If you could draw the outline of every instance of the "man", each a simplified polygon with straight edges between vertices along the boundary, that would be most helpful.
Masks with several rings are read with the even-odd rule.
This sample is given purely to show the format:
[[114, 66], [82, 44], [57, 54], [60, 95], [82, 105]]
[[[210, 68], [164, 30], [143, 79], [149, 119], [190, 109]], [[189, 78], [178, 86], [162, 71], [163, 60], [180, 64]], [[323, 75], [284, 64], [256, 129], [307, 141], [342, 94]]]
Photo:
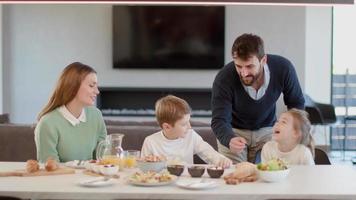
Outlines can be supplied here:
[[272, 133], [272, 127], [276, 120], [276, 102], [282, 92], [284, 96], [284, 101], [288, 109], [293, 108], [304, 109], [304, 97], [294, 68], [291, 62], [285, 58], [280, 56], [265, 54], [263, 41], [259, 36], [251, 34], [243, 34], [236, 39], [232, 47], [232, 55], [233, 61], [228, 64], [221, 69], [215, 78], [212, 91], [212, 119], [211, 126], [218, 140], [218, 148], [220, 152], [235, 162], [240, 162], [244, 161], [255, 162], [256, 152], [262, 148], [263, 144], [271, 139]]

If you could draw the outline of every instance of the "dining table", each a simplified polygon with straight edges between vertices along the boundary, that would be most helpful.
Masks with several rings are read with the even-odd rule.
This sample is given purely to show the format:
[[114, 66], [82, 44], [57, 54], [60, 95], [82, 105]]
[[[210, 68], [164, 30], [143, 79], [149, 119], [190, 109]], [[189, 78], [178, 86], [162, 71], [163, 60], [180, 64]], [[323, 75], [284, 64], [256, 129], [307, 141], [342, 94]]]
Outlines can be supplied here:
[[[245, 182], [235, 185], [226, 184], [223, 178], [211, 179], [205, 170], [203, 178], [192, 178], [188, 173], [186, 168], [181, 176], [178, 177], [176, 181], [166, 185], [159, 185], [139, 186], [131, 184], [128, 180], [137, 169], [125, 169], [119, 172], [120, 178], [111, 180], [112, 184], [100, 187], [86, 187], [80, 184], [84, 181], [96, 178], [84, 172], [84, 169], [76, 169], [75, 173], [61, 175], [20, 177], [14, 176], [0, 177], [0, 196], [8, 196], [26, 199], [192, 199], [207, 200], [212, 199], [217, 200], [228, 199], [241, 200], [246, 199], [250, 200], [269, 199], [356, 199], [356, 170], [354, 166], [332, 165], [301, 166], [290, 166], [290, 172], [286, 178], [278, 182], [265, 182], [259, 179], [254, 182]], [[193, 189], [178, 187], [177, 181], [194, 181], [198, 182], [201, 180], [209, 180], [217, 182], [215, 187]], [[12, 171], [19, 169], [25, 169], [26, 162], [0, 162], [0, 172]], [[226, 169], [223, 176], [235, 170], [233, 166], [228, 169]]]

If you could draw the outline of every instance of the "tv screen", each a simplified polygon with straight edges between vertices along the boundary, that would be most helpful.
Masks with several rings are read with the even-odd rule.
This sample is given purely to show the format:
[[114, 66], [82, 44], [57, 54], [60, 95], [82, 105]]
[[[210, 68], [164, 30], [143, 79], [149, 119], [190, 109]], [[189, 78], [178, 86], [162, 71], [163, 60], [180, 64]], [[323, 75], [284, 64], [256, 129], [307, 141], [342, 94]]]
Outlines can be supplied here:
[[127, 6], [119, 5], [113, 7], [113, 56], [114, 68], [140, 68], [147, 69], [151, 68], [176, 69], [220, 69], [224, 64], [224, 60], [225, 10], [224, 6]]

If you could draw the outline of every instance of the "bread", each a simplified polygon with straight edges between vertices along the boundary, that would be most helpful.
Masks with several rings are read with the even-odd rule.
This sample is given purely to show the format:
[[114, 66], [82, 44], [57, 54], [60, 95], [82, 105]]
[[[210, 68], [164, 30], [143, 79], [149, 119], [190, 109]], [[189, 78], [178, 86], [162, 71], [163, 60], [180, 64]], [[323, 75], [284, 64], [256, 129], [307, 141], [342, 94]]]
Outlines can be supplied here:
[[29, 173], [31, 173], [39, 171], [40, 167], [37, 161], [38, 160], [28, 160], [26, 164], [26, 171]]
[[45, 164], [45, 169], [48, 171], [56, 171], [54, 170], [58, 169], [58, 163], [56, 162], [57, 161], [51, 158], [47, 159], [47, 160]]
[[255, 165], [251, 163], [247, 162], [243, 162], [236, 164], [235, 171], [233, 173], [235, 178], [239, 179], [251, 176], [257, 174], [257, 169]]
[[227, 184], [231, 184], [235, 185], [240, 183], [243, 182], [253, 182], [257, 180], [257, 172], [256, 167], [254, 164], [247, 162], [243, 162], [238, 164], [237, 164], [235, 168], [236, 168], [235, 171], [225, 176], [224, 179], [226, 183]]

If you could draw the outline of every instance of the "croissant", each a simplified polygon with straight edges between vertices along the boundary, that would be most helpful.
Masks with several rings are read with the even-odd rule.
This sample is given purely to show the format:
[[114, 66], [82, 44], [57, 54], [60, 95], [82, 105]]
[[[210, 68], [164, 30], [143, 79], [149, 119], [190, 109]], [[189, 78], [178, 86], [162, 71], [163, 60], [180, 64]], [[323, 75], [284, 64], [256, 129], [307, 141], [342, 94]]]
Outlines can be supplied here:
[[236, 165], [234, 173], [233, 171], [233, 176], [238, 179], [242, 179], [243, 178], [252, 176], [257, 174], [256, 166], [254, 164], [247, 162], [242, 162], [237, 164]]
[[57, 169], [58, 169], [58, 165], [56, 161], [57, 160], [51, 159], [53, 158], [48, 158], [45, 164], [45, 169], [48, 171], [53, 171]]
[[38, 160], [28, 160], [26, 164], [26, 170], [28, 173], [32, 173], [38, 171], [39, 171], [40, 167], [37, 161]]
[[247, 162], [243, 162], [238, 164], [237, 163], [235, 171], [225, 176], [224, 179], [226, 183], [226, 184], [230, 184], [235, 185], [244, 182], [253, 182], [257, 180], [257, 172], [256, 167], [254, 164]]

